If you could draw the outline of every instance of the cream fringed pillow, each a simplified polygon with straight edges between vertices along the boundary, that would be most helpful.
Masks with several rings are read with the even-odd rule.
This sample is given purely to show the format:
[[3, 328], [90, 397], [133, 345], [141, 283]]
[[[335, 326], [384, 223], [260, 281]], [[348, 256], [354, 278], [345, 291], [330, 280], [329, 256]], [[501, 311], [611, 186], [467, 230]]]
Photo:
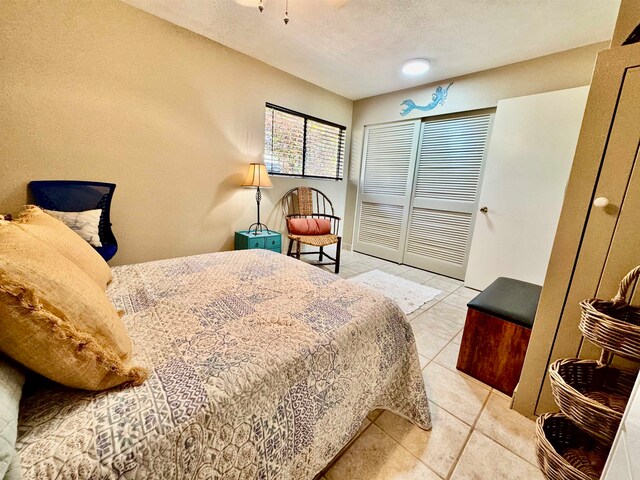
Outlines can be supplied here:
[[69, 260], [75, 264], [88, 275], [104, 290], [112, 278], [111, 270], [103, 258], [89, 244], [63, 223], [49, 215], [36, 206], [27, 205], [15, 223], [23, 230], [52, 247]]
[[66, 386], [90, 390], [101, 390], [125, 383], [140, 385], [147, 377], [146, 369], [131, 366], [132, 343], [120, 318], [104, 292], [78, 267], [45, 243], [28, 234], [16, 224], [0, 220], [0, 351], [32, 370]]

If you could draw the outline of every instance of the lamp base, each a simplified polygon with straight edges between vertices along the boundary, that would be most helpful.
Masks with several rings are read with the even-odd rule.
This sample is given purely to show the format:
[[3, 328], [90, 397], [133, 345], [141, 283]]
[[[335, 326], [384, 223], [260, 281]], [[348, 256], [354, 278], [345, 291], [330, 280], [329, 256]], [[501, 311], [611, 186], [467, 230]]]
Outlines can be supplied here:
[[248, 232], [249, 233], [254, 235], [258, 235], [264, 233], [266, 230], [266, 233], [271, 233], [271, 232], [265, 224], [259, 223], [254, 223], [249, 227]]

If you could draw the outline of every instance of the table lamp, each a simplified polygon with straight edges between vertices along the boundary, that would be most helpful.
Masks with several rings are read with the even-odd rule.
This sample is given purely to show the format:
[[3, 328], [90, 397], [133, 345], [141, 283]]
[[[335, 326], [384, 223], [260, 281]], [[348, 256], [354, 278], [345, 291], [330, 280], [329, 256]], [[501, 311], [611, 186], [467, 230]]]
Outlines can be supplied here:
[[253, 224], [249, 227], [248, 232], [257, 235], [263, 233], [264, 229], [268, 233], [270, 233], [268, 227], [260, 222], [260, 216], [261, 188], [273, 188], [272, 182], [269, 178], [265, 165], [260, 163], [251, 163], [246, 177], [242, 183], [242, 187], [253, 187], [257, 188], [256, 194], [257, 212], [257, 222]]

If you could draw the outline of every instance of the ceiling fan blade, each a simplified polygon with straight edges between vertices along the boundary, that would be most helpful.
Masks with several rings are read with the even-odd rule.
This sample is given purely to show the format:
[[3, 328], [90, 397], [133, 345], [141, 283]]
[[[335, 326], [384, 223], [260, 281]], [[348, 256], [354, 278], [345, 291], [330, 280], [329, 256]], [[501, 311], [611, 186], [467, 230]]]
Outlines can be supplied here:
[[257, 8], [260, 3], [260, 0], [234, 0], [235, 2], [236, 3], [242, 6], [247, 7], [253, 7]]

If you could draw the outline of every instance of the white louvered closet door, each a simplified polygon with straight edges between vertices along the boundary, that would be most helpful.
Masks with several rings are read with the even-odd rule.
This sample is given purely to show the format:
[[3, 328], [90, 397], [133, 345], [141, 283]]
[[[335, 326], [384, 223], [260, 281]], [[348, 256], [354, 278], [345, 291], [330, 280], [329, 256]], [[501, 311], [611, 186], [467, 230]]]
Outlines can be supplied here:
[[420, 127], [420, 120], [366, 127], [363, 160], [358, 196], [359, 199], [356, 220], [357, 229], [354, 243], [355, 250], [399, 263], [402, 262], [411, 198], [411, 194]]
[[413, 192], [413, 199], [410, 210], [403, 263], [460, 279], [464, 279], [478, 198], [481, 175], [483, 170], [487, 138], [492, 118], [491, 113], [471, 116], [426, 121], [422, 123]]

